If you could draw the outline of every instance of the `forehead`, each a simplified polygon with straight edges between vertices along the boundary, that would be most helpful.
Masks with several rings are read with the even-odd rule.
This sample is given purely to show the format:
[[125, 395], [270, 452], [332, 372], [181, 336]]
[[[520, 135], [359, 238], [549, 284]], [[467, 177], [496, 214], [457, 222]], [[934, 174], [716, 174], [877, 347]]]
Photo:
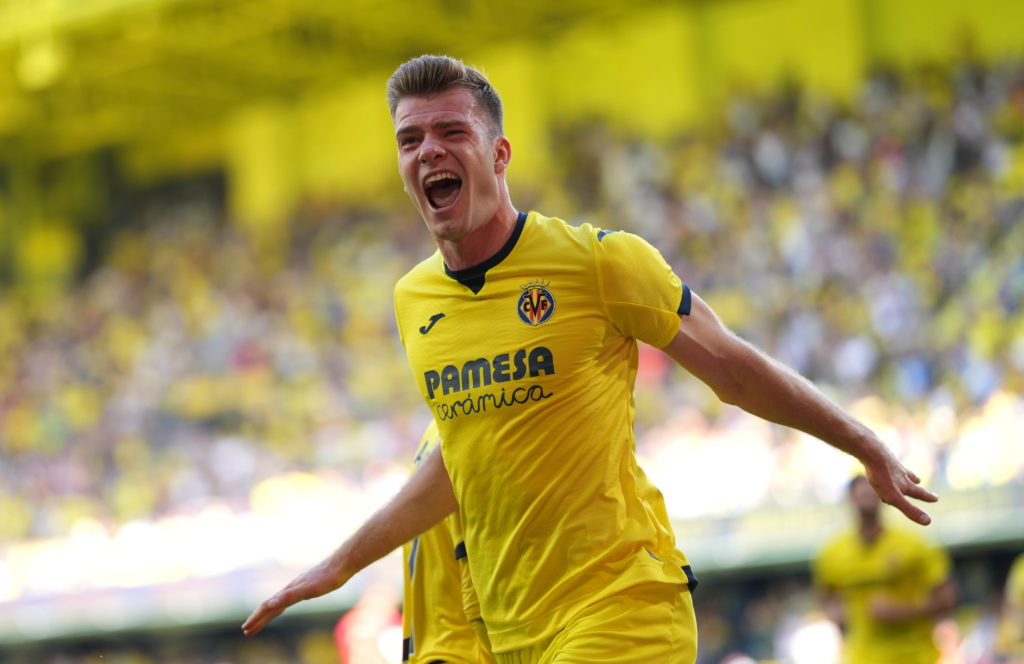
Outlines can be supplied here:
[[475, 97], [471, 90], [460, 85], [441, 92], [427, 96], [411, 96], [402, 98], [397, 104], [394, 119], [394, 125], [397, 130], [411, 126], [427, 126], [439, 122], [457, 121], [472, 122], [477, 119], [478, 109]]

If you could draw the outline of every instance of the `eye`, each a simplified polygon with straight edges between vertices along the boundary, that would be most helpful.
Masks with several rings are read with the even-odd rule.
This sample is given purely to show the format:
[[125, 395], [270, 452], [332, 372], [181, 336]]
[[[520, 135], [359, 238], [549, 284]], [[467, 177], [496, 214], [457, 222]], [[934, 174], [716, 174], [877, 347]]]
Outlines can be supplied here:
[[452, 136], [465, 133], [463, 130], [457, 129], [451, 129], [446, 132], [445, 136]]

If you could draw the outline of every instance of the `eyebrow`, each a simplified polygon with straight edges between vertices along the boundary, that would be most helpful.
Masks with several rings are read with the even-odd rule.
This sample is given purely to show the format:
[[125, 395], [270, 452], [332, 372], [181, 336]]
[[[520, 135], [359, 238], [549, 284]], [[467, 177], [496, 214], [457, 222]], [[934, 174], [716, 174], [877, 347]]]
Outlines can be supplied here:
[[[465, 126], [471, 124], [465, 120], [457, 119], [445, 120], [436, 122], [431, 125], [433, 128], [440, 129], [444, 129], [455, 126]], [[396, 138], [409, 133], [416, 133], [422, 131], [421, 125], [415, 124], [404, 126], [395, 132]]]

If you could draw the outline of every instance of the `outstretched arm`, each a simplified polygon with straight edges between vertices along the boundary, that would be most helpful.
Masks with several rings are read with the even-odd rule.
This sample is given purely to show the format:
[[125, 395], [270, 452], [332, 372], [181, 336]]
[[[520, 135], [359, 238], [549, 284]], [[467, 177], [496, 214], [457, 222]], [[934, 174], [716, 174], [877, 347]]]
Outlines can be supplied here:
[[935, 503], [937, 496], [921, 487], [919, 478], [903, 466], [873, 432], [829, 399], [807, 380], [738, 337], [725, 327], [706, 303], [694, 294], [690, 315], [683, 318], [679, 332], [662, 350], [688, 371], [708, 385], [722, 401], [738, 406], [759, 417], [806, 432], [855, 457], [864, 465], [867, 478], [881, 499], [897, 508], [913, 521], [925, 525], [930, 524], [930, 516], [909, 501], [909, 497]]
[[340, 587], [359, 571], [438, 523], [458, 508], [449, 477], [444, 466], [440, 448], [435, 448], [405, 485], [391, 501], [379, 510], [329, 557], [297, 577], [279, 592], [259, 605], [241, 627], [246, 636], [255, 635], [288, 607], [300, 601], [321, 596]]

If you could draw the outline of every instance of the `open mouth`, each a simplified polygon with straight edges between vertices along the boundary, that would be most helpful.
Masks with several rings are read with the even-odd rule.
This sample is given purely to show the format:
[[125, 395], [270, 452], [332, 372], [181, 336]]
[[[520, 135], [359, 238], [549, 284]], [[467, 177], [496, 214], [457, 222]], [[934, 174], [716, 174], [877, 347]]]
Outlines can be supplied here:
[[450, 172], [441, 172], [429, 176], [424, 182], [424, 190], [428, 201], [434, 210], [441, 210], [451, 206], [458, 198], [462, 185], [462, 179]]

